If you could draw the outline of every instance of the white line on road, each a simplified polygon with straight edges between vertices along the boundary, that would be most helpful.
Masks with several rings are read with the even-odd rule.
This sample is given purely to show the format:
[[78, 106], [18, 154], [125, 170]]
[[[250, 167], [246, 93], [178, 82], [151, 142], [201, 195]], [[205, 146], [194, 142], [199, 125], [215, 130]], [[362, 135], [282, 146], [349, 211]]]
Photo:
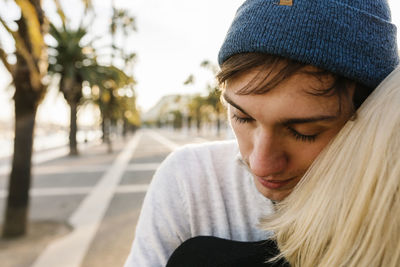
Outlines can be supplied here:
[[[53, 188], [34, 188], [30, 190], [30, 197], [40, 197], [59, 196], [63, 196], [82, 195], [90, 193], [93, 187], [61, 187], [57, 188], [51, 187]], [[139, 193], [146, 192], [149, 184], [130, 184], [128, 185], [121, 185], [116, 188], [115, 193], [119, 194], [120, 193]], [[7, 198], [7, 190], [0, 190], [0, 198]]]
[[120, 186], [116, 189], [116, 193], [140, 193], [147, 192], [149, 185], [150, 184], [135, 184], [133, 185], [128, 185]]
[[161, 163], [135, 163], [137, 164], [132, 164], [128, 165], [128, 166], [126, 170], [129, 171], [149, 171], [156, 170]]
[[56, 149], [52, 149], [47, 151], [39, 152], [41, 153], [35, 152], [33, 153], [32, 160], [33, 164], [38, 164], [55, 159], [60, 157], [67, 156], [69, 153], [69, 147], [65, 146], [66, 147], [61, 147]]
[[[104, 165], [86, 165], [78, 167], [74, 167], [72, 170], [70, 167], [64, 165], [60, 166], [55, 166], [37, 167], [33, 169], [33, 173], [36, 175], [62, 174], [69, 173], [67, 174], [83, 173], [87, 173], [104, 172], [111, 166], [102, 164]], [[126, 171], [153, 171], [157, 169], [160, 164], [158, 161], [153, 163], [135, 163], [127, 165]]]
[[174, 142], [173, 142], [156, 132], [151, 130], [147, 130], [146, 133], [147, 134], [151, 135], [155, 140], [167, 147], [172, 151], [181, 146]]
[[51, 243], [42, 253], [37, 259], [32, 267], [46, 267], [50, 266], [67, 267], [79, 267], [98, 228], [108, 206], [113, 196], [115, 190], [119, 183], [128, 163], [140, 140], [141, 133], [137, 132], [123, 151], [118, 156], [111, 167], [103, 176], [96, 186], [92, 190], [90, 194], [85, 198], [77, 209], [72, 215], [69, 220], [74, 229], [71, 233]]
[[[34, 151], [32, 155], [32, 161], [33, 165], [41, 164], [42, 163], [55, 159], [66, 156], [69, 154], [69, 147], [65, 146], [63, 147], [62, 147], [51, 149], [44, 151]], [[11, 164], [12, 158], [10, 158], [8, 163], [4, 165], [0, 166], [0, 176], [10, 174], [11, 170]], [[96, 141], [88, 144], [83, 144], [80, 146], [89, 147], [100, 144], [98, 143], [100, 142]]]

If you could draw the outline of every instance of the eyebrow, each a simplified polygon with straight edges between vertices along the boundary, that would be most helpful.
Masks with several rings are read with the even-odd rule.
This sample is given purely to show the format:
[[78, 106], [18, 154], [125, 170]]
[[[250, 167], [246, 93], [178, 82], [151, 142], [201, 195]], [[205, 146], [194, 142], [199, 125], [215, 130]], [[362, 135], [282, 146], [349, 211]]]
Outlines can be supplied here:
[[229, 97], [225, 92], [223, 95], [224, 100], [232, 106], [239, 110], [244, 114], [247, 116], [252, 117], [244, 110], [231, 99]]
[[299, 124], [311, 123], [315, 122], [326, 121], [330, 121], [338, 118], [338, 116], [334, 115], [323, 115], [319, 116], [304, 118], [293, 118], [287, 119], [282, 121], [282, 124], [286, 125]]
[[[322, 121], [330, 121], [338, 118], [338, 115], [318, 115], [320, 116], [316, 116], [304, 118], [298, 118], [282, 119], [281, 124], [285, 125], [300, 124], [317, 122]], [[231, 99], [229, 97], [225, 92], [223, 95], [224, 100], [231, 105], [242, 112], [244, 114], [249, 117], [252, 117], [242, 108], [238, 105]]]

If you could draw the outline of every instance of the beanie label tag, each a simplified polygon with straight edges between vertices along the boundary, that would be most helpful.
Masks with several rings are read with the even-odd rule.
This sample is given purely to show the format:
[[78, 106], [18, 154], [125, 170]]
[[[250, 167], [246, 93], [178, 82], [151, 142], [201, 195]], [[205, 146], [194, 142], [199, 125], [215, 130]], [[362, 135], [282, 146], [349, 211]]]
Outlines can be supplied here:
[[279, 3], [279, 5], [284, 6], [292, 6], [293, 4], [293, 0], [280, 0]]

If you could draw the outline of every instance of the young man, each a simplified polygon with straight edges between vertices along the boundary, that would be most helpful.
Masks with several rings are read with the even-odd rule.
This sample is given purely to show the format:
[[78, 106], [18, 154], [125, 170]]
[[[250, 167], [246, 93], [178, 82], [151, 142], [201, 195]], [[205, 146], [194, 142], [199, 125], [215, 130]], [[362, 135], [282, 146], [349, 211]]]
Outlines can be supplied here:
[[288, 195], [323, 148], [350, 118], [356, 119], [355, 110], [384, 77], [390, 73], [398, 63], [395, 26], [390, 23], [390, 12], [385, 0], [356, 1], [344, 0], [247, 0], [239, 9], [219, 53], [220, 72], [218, 78], [223, 87], [223, 97], [228, 106], [229, 116], [237, 141], [217, 142], [204, 145], [188, 146], [175, 152], [167, 158], [157, 171], [145, 199], [137, 227], [132, 249], [125, 266], [164, 266], [168, 258], [176, 247], [189, 238], [201, 235], [209, 235], [239, 241], [256, 241], [266, 239], [269, 234], [258, 228], [259, 218], [273, 212], [273, 202], [282, 200]]

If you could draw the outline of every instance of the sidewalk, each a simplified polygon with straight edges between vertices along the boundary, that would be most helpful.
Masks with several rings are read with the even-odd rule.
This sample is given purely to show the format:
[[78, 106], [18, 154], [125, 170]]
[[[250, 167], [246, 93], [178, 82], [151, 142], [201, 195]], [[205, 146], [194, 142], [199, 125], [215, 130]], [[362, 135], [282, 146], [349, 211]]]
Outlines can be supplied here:
[[[107, 154], [107, 146], [99, 144], [83, 148], [79, 157], [62, 156], [36, 164], [33, 168], [33, 182], [31, 192], [30, 215], [30, 228], [26, 237], [10, 241], [0, 239], [0, 261], [2, 267], [45, 267], [49, 266], [62, 267], [108, 267], [122, 266], [129, 252], [133, 238], [134, 230], [140, 211], [144, 196], [155, 170], [165, 157], [174, 149], [187, 143], [200, 142], [219, 139], [224, 137], [201, 136], [165, 130], [144, 130], [139, 140], [133, 141], [134, 137], [114, 141], [114, 150], [112, 154]], [[5, 198], [4, 189], [4, 183], [0, 183], [0, 214], [4, 214], [4, 202]], [[0, 174], [0, 182], [6, 178], [4, 174]]]
[[[68, 155], [69, 149], [68, 145], [63, 146], [58, 146], [50, 148], [43, 149], [39, 151], [33, 153], [32, 160], [32, 164], [35, 165], [48, 161]], [[8, 156], [0, 157], [0, 176], [9, 174], [11, 170], [11, 165], [12, 155]], [[79, 143], [79, 149], [84, 151], [89, 147], [98, 145], [102, 144], [100, 139], [96, 139], [86, 143]]]
[[[68, 147], [60, 147], [39, 152], [33, 156], [33, 168], [29, 226], [27, 236], [13, 240], [0, 239], [0, 261], [2, 267], [14, 267], [31, 266], [37, 257], [51, 242], [70, 233], [74, 229], [67, 220], [70, 215], [89, 192], [98, 179], [105, 170], [108, 164], [112, 162], [124, 146], [124, 141], [121, 139], [114, 142], [114, 151], [111, 155], [107, 153], [107, 146], [97, 142], [80, 145], [80, 157], [68, 157]], [[0, 206], [1, 222], [3, 221], [6, 192], [6, 186], [9, 174], [9, 166], [4, 163], [0, 168]], [[78, 190], [85, 186], [87, 190]]]

